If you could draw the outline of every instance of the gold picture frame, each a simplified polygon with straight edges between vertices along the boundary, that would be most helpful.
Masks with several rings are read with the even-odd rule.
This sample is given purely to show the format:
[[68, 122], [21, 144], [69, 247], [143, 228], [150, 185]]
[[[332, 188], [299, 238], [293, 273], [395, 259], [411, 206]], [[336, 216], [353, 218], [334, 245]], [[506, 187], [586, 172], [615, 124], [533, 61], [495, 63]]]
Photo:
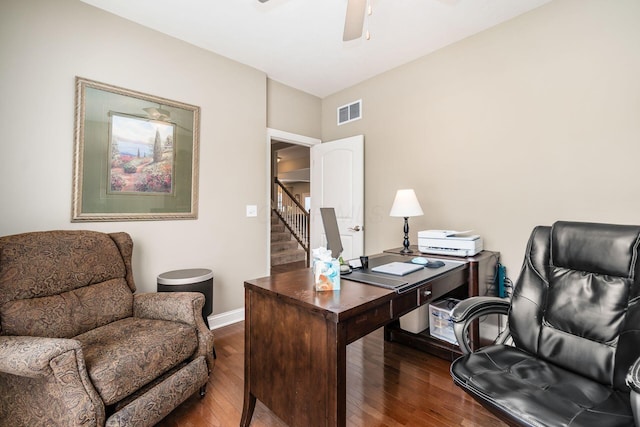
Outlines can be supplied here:
[[195, 106], [83, 78], [76, 76], [75, 85], [76, 106], [75, 111], [72, 222], [89, 221], [120, 221], [197, 219], [198, 199], [199, 131], [200, 108]]

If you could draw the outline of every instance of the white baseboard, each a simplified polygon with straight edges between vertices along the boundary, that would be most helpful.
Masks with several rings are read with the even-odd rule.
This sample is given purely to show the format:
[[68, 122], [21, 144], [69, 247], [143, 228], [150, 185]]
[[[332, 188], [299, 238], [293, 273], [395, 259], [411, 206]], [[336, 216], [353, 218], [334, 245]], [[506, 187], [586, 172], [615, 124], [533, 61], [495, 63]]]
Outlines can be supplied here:
[[231, 324], [239, 322], [244, 320], [244, 307], [239, 309], [233, 310], [226, 312], [214, 315], [210, 315], [208, 318], [208, 323], [211, 330], [217, 329]]

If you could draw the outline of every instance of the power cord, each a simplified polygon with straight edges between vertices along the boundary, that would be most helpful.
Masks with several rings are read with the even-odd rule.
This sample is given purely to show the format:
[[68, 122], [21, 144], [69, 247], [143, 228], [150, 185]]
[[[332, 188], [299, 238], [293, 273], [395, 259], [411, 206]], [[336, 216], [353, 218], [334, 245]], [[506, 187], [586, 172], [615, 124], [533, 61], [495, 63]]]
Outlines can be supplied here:
[[500, 265], [499, 260], [499, 255], [493, 252], [492, 257], [495, 261], [496, 268], [495, 268], [492, 276], [488, 276], [486, 282], [487, 285], [483, 296], [494, 296], [498, 295], [497, 283], [498, 271], [497, 266]]
[[509, 299], [513, 298], [512, 297], [514, 286], [513, 282], [509, 278], [505, 276], [504, 283], [505, 293], [505, 297]]

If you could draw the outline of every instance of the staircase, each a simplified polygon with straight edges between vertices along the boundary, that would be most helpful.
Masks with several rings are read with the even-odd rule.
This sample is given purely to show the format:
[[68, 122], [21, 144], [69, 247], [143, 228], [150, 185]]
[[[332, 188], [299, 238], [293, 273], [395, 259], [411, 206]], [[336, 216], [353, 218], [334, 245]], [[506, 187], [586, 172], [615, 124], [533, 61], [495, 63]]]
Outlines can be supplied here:
[[306, 260], [306, 251], [302, 249], [297, 241], [288, 230], [280, 218], [272, 211], [271, 222], [271, 266], [277, 266], [285, 264], [300, 263], [303, 268]]

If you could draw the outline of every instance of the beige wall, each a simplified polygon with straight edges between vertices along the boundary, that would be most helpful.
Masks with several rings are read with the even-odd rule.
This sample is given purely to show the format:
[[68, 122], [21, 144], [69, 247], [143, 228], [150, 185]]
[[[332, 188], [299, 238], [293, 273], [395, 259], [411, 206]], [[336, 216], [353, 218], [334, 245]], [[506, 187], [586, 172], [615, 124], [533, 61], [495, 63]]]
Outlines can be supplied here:
[[308, 183], [297, 183], [293, 184], [286, 184], [287, 189], [295, 196], [295, 195], [299, 195], [300, 196], [300, 200], [299, 201], [303, 206], [304, 204], [304, 194], [306, 193], [310, 193], [310, 184]]
[[321, 99], [317, 97], [285, 85], [273, 80], [267, 79], [267, 127], [295, 134], [315, 138], [320, 138], [321, 132], [320, 126], [321, 122]]
[[[472, 228], [484, 236], [487, 248], [501, 251], [510, 276], [515, 279], [531, 227], [561, 219], [640, 223], [635, 160], [640, 154], [640, 25], [640, 6], [636, 0], [556, 0], [538, 10], [322, 100], [268, 79], [264, 73], [116, 17], [75, 0], [9, 0], [0, 3], [0, 113], [3, 125], [0, 143], [0, 235], [47, 229], [88, 229], [129, 232], [135, 240], [134, 269], [139, 291], [155, 291], [156, 276], [163, 271], [194, 266], [212, 268], [216, 278], [214, 313], [243, 307], [243, 280], [266, 274], [266, 127], [327, 140], [363, 133], [365, 138], [367, 253], [402, 244], [402, 222], [387, 215], [396, 189], [415, 187], [426, 215], [411, 219], [412, 243], [419, 228]], [[197, 221], [128, 222], [72, 224], [70, 220], [73, 141], [74, 79], [76, 75], [201, 106], [200, 215]], [[336, 128], [335, 107], [362, 98], [364, 119]], [[245, 204], [258, 204], [259, 218], [245, 218]], [[223, 184], [241, 171], [242, 185]], [[242, 157], [241, 164], [228, 160]]]
[[305, 157], [301, 157], [289, 160], [284, 160], [278, 163], [277, 167], [279, 173], [282, 173], [294, 171], [301, 169], [306, 169], [310, 168], [310, 160], [309, 156]]
[[[91, 229], [103, 231], [127, 231], [134, 239], [134, 272], [139, 291], [155, 291], [157, 274], [168, 270], [192, 267], [213, 268], [215, 280], [214, 314], [243, 307], [243, 280], [267, 274], [266, 175], [266, 75], [261, 72], [119, 18], [75, 0], [8, 0], [0, 3], [0, 116], [2, 120], [0, 147], [0, 235], [47, 229]], [[191, 104], [201, 106], [199, 220], [70, 224], [74, 112], [74, 79], [76, 75]], [[246, 218], [245, 204], [259, 205], [259, 218]], [[243, 185], [229, 185], [233, 176], [241, 177]]]
[[[501, 251], [510, 278], [517, 278], [529, 233], [536, 224], [549, 224], [558, 219], [640, 224], [640, 186], [637, 163], [640, 154], [640, 2], [634, 0], [556, 0], [536, 10], [322, 100], [322, 137], [324, 141], [362, 133], [365, 137], [366, 252], [371, 253], [402, 244], [402, 219], [387, 216], [397, 188], [415, 188], [426, 215], [410, 219], [412, 244], [419, 229], [473, 229], [484, 237], [486, 248]], [[335, 116], [336, 107], [358, 99], [363, 99], [363, 119], [337, 128]]]

